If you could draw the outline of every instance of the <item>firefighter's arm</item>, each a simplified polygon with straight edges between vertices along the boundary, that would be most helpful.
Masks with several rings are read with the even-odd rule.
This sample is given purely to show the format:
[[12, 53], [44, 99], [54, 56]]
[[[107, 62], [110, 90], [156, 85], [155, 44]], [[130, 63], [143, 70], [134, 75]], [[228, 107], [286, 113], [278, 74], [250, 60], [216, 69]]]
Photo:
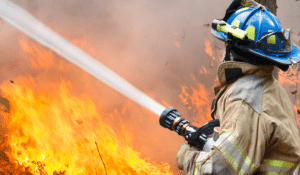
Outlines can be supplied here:
[[220, 136], [219, 138], [212, 147], [210, 152], [197, 151], [193, 151], [185, 147], [185, 150], [178, 150], [185, 154], [181, 154], [186, 158], [183, 163], [183, 167], [185, 174], [190, 175], [218, 174], [222, 175], [237, 174], [253, 174], [259, 166], [265, 151], [266, 140], [264, 128], [265, 127], [258, 113], [254, 111], [252, 107], [242, 100], [239, 100], [224, 104], [224, 112], [220, 113], [222, 115], [220, 118]]
[[187, 157], [192, 154], [195, 153], [200, 152], [198, 151], [186, 143], [185, 143], [181, 145], [180, 146], [176, 157], [177, 163], [177, 165], [180, 170], [183, 170], [184, 162], [186, 158]]
[[200, 151], [196, 151], [196, 149], [191, 148], [187, 143], [183, 143], [179, 148], [177, 155], [177, 165], [180, 170], [184, 170], [185, 174], [188, 175], [193, 174], [198, 175], [200, 171], [199, 171], [201, 168], [202, 174], [211, 174], [212, 172], [211, 160], [209, 160], [205, 161], [205, 165], [200, 165], [200, 162], [197, 162], [197, 159], [201, 159], [199, 158], [206, 156], [204, 157], [211, 156], [214, 152], [215, 151], [208, 152]]

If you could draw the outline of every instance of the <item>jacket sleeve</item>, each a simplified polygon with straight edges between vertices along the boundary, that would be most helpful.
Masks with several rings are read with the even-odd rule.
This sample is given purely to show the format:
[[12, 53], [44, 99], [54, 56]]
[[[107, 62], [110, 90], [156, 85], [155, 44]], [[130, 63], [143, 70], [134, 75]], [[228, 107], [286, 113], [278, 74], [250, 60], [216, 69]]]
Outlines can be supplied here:
[[218, 117], [220, 121], [220, 136], [212, 147], [210, 152], [196, 151], [191, 152], [186, 156], [183, 169], [186, 175], [197, 175], [216, 174], [220, 175], [241, 174], [247, 174], [249, 175], [254, 174], [259, 166], [265, 151], [266, 142], [265, 131], [263, 122], [259, 114], [252, 109], [252, 107], [242, 100], [238, 100], [223, 105], [223, 112], [221, 113], [222, 117]]

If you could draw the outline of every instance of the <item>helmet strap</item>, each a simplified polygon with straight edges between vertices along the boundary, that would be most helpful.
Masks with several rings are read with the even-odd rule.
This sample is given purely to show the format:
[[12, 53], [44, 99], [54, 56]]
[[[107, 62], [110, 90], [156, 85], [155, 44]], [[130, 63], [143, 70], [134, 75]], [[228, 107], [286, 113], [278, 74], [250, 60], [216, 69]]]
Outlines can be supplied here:
[[231, 45], [230, 44], [226, 44], [226, 49], [225, 54], [224, 61], [231, 61], [230, 52], [231, 54]]
[[224, 61], [231, 61], [231, 57], [230, 53], [231, 55], [231, 50], [234, 45], [235, 40], [232, 34], [230, 33], [228, 33], [227, 37], [225, 43], [226, 41], [226, 49], [225, 54]]

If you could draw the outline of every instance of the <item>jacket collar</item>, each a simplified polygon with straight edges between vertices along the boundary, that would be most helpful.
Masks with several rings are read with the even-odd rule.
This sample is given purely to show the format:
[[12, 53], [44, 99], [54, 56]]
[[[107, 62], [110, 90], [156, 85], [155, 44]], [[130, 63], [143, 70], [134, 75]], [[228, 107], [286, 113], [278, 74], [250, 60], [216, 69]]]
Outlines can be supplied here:
[[245, 62], [228, 61], [221, 63], [221, 64], [218, 69], [218, 77], [220, 85], [216, 87], [215, 88], [215, 93], [217, 93], [220, 89], [222, 87], [229, 82], [238, 78], [245, 75], [250, 75], [258, 77], [265, 77], [272, 76], [272, 71], [273, 73], [274, 66], [269, 66], [253, 65]]

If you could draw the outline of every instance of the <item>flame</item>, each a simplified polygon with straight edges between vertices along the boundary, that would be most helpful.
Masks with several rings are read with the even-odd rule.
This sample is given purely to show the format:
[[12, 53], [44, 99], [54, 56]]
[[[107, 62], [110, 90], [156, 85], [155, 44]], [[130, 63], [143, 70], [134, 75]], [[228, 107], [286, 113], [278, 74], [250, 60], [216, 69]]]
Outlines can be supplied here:
[[298, 83], [298, 72], [291, 67], [285, 72], [280, 70], [279, 73], [279, 77], [278, 79], [280, 83], [280, 84], [284, 85], [282, 84], [294, 84]]
[[[224, 48], [218, 48], [218, 49], [217, 51], [215, 47], [213, 51], [213, 49], [211, 45], [211, 40], [212, 40], [210, 36], [209, 39], [205, 39], [205, 51], [212, 59], [210, 63], [211, 68], [212, 67], [215, 67], [215, 65], [219, 65], [222, 62], [224, 53]], [[215, 58], [217, 57], [218, 59]]]
[[199, 70], [200, 74], [208, 75], [209, 73], [205, 67], [204, 66], [200, 67], [203, 68]]
[[200, 126], [209, 121], [210, 117], [210, 102], [209, 100], [207, 91], [204, 85], [200, 83], [196, 83], [196, 87], [192, 87], [190, 88], [185, 85], [181, 85], [182, 90], [180, 95], [179, 96], [182, 101], [184, 105], [188, 106], [188, 109], [192, 110], [195, 116], [193, 125]]
[[[68, 67], [63, 64], [62, 62], [56, 63], [55, 63], [54, 59], [54, 55], [52, 50], [47, 48], [42, 47], [36, 42], [32, 40], [27, 37], [24, 37], [19, 40], [21, 47], [25, 53], [29, 54], [29, 56], [27, 56], [27, 60], [30, 62], [34, 69], [36, 69], [41, 70], [39, 69], [47, 70], [52, 69], [56, 67], [59, 71], [64, 72], [68, 71]], [[71, 42], [72, 43], [81, 49], [88, 53], [92, 53], [96, 50], [83, 38], [78, 38], [76, 39], [72, 39]]]
[[280, 70], [278, 80], [279, 82], [284, 88], [287, 92], [289, 97], [290, 97], [292, 103], [297, 117], [297, 124], [298, 126], [300, 125], [299, 116], [300, 118], [300, 113], [299, 96], [298, 89], [299, 83], [299, 79], [298, 81], [299, 75], [298, 77], [299, 72], [295, 70], [290, 66], [290, 68], [285, 72], [284, 72]]
[[30, 54], [31, 55], [28, 59], [31, 63], [34, 68], [37, 69], [48, 69], [53, 67], [54, 65], [53, 54], [51, 50], [44, 48], [38, 46], [38, 44], [34, 44], [33, 40], [32, 42], [31, 40], [32, 44], [29, 44], [29, 42], [28, 38], [23, 38], [19, 40], [19, 41], [22, 48], [25, 52]]
[[214, 56], [213, 55], [213, 51], [211, 46], [211, 42], [209, 40], [205, 39], [205, 52], [214, 60], [216, 60]]
[[[295, 105], [293, 105], [294, 110], [296, 113], [297, 118], [296, 119], [298, 127], [300, 124], [299, 117], [300, 113], [300, 109]], [[298, 102], [297, 100], [298, 104], [296, 105], [299, 105], [299, 100]]]
[[[148, 159], [142, 159], [139, 152], [133, 151], [132, 134], [126, 129], [126, 125], [123, 123], [121, 135], [117, 135], [111, 127], [103, 122], [102, 118], [108, 116], [108, 114], [98, 112], [94, 103], [87, 96], [76, 97], [71, 94], [71, 84], [63, 80], [60, 84], [48, 84], [46, 89], [42, 89], [36, 90], [29, 87], [37, 87], [34, 78], [19, 78], [14, 84], [10, 83], [5, 83], [0, 86], [4, 97], [8, 99], [10, 103], [10, 121], [8, 125], [7, 141], [10, 146], [10, 152], [7, 153], [12, 161], [14, 159], [24, 172], [28, 172], [34, 174], [56, 174], [60, 173], [71, 174], [106, 174], [103, 163], [105, 163], [108, 174], [160, 174], [171, 175], [169, 164], [159, 164]], [[119, 114], [131, 105], [127, 103]], [[99, 154], [95, 142], [98, 142]], [[100, 156], [104, 159], [102, 162]]]
[[[123, 107], [116, 109], [109, 113], [102, 112], [97, 111], [96, 106], [90, 98], [84, 95], [77, 97], [72, 93], [72, 88], [71, 83], [63, 79], [58, 83], [52, 83], [48, 81], [39, 80], [38, 85], [34, 78], [20, 77], [10, 83], [3, 83], [0, 87], [3, 97], [9, 100], [10, 107], [9, 111], [0, 98], [0, 114], [4, 119], [4, 123], [0, 123], [2, 128], [8, 129], [3, 140], [0, 129], [0, 136], [2, 140], [0, 141], [0, 174], [3, 172], [13, 174], [37, 174], [41, 175], [50, 174], [107, 174], [142, 174], [153, 174], [169, 175], [173, 174], [170, 170], [170, 165], [163, 163], [159, 164], [149, 158], [143, 158], [140, 152], [134, 151], [133, 136], [130, 130], [130, 124], [122, 122], [132, 105], [131, 101], [126, 102]], [[68, 74], [70, 69], [65, 62], [56, 59], [52, 51], [25, 37], [19, 41], [21, 46], [31, 66], [36, 69], [45, 71], [53, 69], [53, 70]], [[90, 53], [94, 52], [94, 48], [84, 39], [74, 39], [70, 41], [85, 51]], [[122, 128], [119, 132], [113, 130], [113, 126], [103, 121], [104, 118], [118, 121], [118, 125]], [[154, 121], [157, 122], [157, 116]]]
[[[211, 94], [207, 92], [212, 92], [210, 89], [210, 91], [206, 88], [204, 84], [198, 83], [196, 78], [192, 75], [193, 81], [194, 79], [195, 85], [191, 86], [190, 88], [185, 85], [181, 85], [181, 92], [179, 96], [181, 100], [184, 105], [188, 106], [188, 109], [192, 112], [192, 116], [194, 116], [194, 123], [191, 123], [197, 126], [201, 126], [202, 125], [210, 120], [211, 120], [211, 102], [209, 97], [210, 95]], [[214, 67], [213, 64], [220, 64], [222, 60], [222, 56], [224, 52], [224, 50], [220, 50], [214, 51], [213, 50], [211, 46], [211, 39], [205, 39], [205, 52], [212, 58], [211, 63], [211, 67]], [[205, 75], [209, 75], [210, 73], [203, 65], [199, 70], [200, 74]], [[218, 76], [215, 77], [213, 85], [215, 86], [219, 84], [218, 80]], [[216, 55], [220, 59], [216, 60]]]

